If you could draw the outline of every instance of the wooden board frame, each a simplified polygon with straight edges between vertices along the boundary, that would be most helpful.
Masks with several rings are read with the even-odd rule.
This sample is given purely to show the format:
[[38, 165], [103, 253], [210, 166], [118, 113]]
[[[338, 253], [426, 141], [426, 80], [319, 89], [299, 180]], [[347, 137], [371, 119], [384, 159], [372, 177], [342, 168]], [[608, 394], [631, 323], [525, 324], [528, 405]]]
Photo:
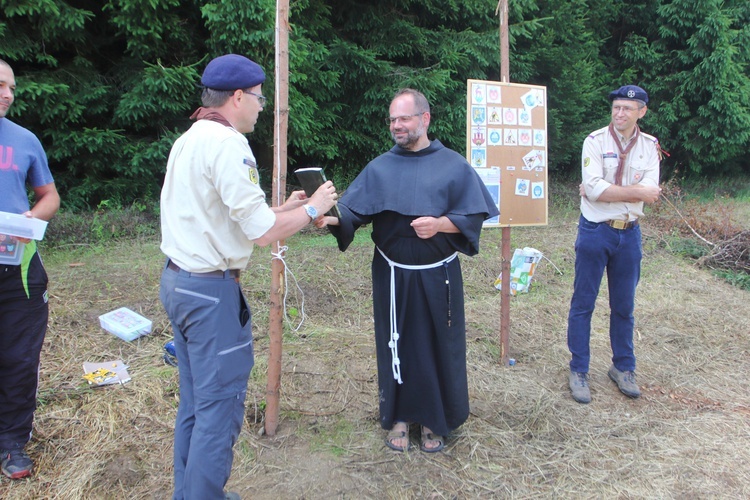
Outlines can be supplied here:
[[470, 79], [467, 83], [467, 159], [480, 175], [498, 204], [500, 216], [485, 222], [485, 227], [535, 226], [548, 224], [548, 151], [546, 87], [541, 86]]

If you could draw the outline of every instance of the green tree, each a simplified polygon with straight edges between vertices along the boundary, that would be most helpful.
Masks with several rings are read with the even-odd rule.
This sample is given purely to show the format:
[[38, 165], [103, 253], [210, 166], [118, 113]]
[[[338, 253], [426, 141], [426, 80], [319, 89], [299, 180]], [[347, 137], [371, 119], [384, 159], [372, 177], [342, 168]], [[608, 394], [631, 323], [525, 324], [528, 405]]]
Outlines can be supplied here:
[[[168, 151], [175, 138], [190, 126], [189, 116], [199, 104], [199, 76], [210, 58], [229, 52], [246, 54], [261, 64], [269, 75], [263, 90], [273, 104], [275, 0], [0, 0], [0, 56], [14, 67], [18, 84], [17, 100], [9, 116], [38, 134], [45, 146], [66, 208], [81, 209], [99, 206], [103, 200], [111, 206], [158, 198]], [[747, 69], [750, 47], [750, 4], [740, 0], [658, 0], [510, 0], [511, 81], [548, 87], [549, 169], [577, 170], [582, 137], [607, 122], [606, 93], [625, 82], [645, 86], [653, 100], [643, 128], [659, 137], [673, 155], [668, 162], [701, 174], [748, 170], [745, 156], [750, 134], [750, 94]], [[298, 0], [290, 5], [289, 167], [321, 164], [342, 188], [371, 159], [392, 145], [384, 119], [392, 92], [405, 85], [423, 90], [433, 106], [432, 135], [459, 152], [465, 151], [466, 79], [499, 80], [499, 21], [495, 14], [497, 0]], [[250, 140], [267, 182], [272, 168], [273, 107], [269, 104]]]
[[[204, 40], [196, 38], [187, 19], [197, 19], [197, 12], [179, 8], [180, 1], [114, 0], [107, 2], [47, 0], [0, 0], [0, 55], [14, 67], [18, 84], [17, 100], [9, 116], [33, 130], [43, 140], [65, 207], [77, 209], [96, 206], [104, 199], [125, 205], [137, 199], [155, 199], [158, 194], [167, 151], [178, 132], [182, 129], [195, 94], [196, 65], [204, 56]], [[183, 59], [192, 64], [182, 66]]]
[[606, 125], [610, 115], [603, 104], [612, 81], [611, 70], [602, 54], [611, 35], [604, 28], [618, 18], [619, 10], [613, 2], [592, 2], [588, 0], [541, 0], [537, 2], [511, 2], [511, 33], [512, 37], [511, 80], [547, 86], [548, 97], [548, 129], [550, 166], [552, 170], [577, 170], [580, 166], [581, 147], [583, 140], [591, 131]]
[[[399, 87], [411, 86], [422, 90], [431, 102], [433, 114], [432, 134], [459, 151], [465, 150], [466, 78], [486, 79], [493, 71], [495, 79], [499, 72], [497, 52], [497, 25], [493, 19], [494, 5], [486, 0], [442, 1], [401, 1], [385, 0], [328, 2], [321, 0], [304, 0], [294, 4], [291, 15], [292, 29], [290, 54], [292, 74], [303, 73], [306, 77], [293, 79], [291, 95], [302, 98], [303, 109], [293, 107], [290, 119], [290, 161], [302, 163], [322, 163], [340, 179], [352, 178], [370, 160], [390, 147], [391, 143], [387, 127], [384, 123], [390, 98]], [[312, 131], [305, 144], [291, 137], [291, 131]], [[307, 152], [321, 151], [317, 156]]]
[[745, 154], [750, 146], [750, 75], [747, 68], [750, 63], [750, 3], [744, 0], [674, 0], [652, 3], [636, 3], [641, 11], [648, 13], [646, 27], [625, 24], [626, 36], [621, 48], [624, 64], [622, 78], [641, 82], [650, 92], [652, 103], [649, 124], [671, 156], [667, 165], [690, 174], [721, 175], [733, 174], [750, 169]]

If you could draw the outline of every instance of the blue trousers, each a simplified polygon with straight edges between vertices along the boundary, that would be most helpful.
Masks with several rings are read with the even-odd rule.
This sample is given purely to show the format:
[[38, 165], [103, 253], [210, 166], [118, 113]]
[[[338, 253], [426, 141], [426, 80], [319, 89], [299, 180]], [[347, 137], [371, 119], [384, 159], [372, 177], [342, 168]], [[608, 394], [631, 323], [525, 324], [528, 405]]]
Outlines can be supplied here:
[[[0, 265], [0, 449], [23, 448], [31, 438], [34, 414], [36, 408], [39, 373], [40, 354], [47, 329], [48, 311], [47, 275], [38, 253], [34, 253], [26, 270], [21, 265], [12, 266]], [[23, 272], [27, 273], [25, 277], [21, 277]]]
[[229, 273], [217, 278], [194, 277], [183, 271], [175, 271], [165, 266], [161, 279], [160, 297], [172, 325], [179, 372], [180, 398], [175, 427], [174, 458], [174, 500], [208, 500], [225, 498], [224, 488], [230, 476], [233, 458], [233, 447], [239, 435], [244, 418], [245, 400], [249, 375], [254, 362], [253, 353], [250, 310], [237, 282]]
[[604, 223], [593, 223], [581, 216], [575, 246], [576, 254], [574, 288], [568, 319], [568, 346], [571, 353], [570, 371], [585, 373], [589, 372], [591, 320], [603, 275], [606, 268], [608, 282], [610, 315], [610, 342], [613, 354], [612, 361], [617, 370], [634, 372], [636, 364], [633, 345], [635, 290], [640, 277], [640, 266], [642, 255], [640, 225], [624, 230], [615, 229]]

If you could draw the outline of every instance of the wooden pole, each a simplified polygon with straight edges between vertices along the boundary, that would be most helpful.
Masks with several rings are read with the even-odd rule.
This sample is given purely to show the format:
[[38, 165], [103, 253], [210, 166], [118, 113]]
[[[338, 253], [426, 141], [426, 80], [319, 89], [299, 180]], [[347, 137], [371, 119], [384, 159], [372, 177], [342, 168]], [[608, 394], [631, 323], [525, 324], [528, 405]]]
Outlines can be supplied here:
[[[510, 251], [511, 227], [502, 227], [501, 260], [501, 314], [500, 337], [500, 353], [501, 363], [507, 366], [510, 360], [509, 345], [510, 313], [510, 263], [511, 255]], [[509, 38], [508, 15], [508, 0], [499, 0], [496, 13], [499, 13], [500, 25], [500, 56], [501, 82], [510, 83], [509, 70]]]
[[[287, 134], [289, 109], [288, 104], [288, 85], [289, 79], [288, 50], [289, 28], [288, 22], [289, 8], [289, 0], [277, 0], [275, 35], [275, 87], [274, 142], [274, 164], [272, 190], [272, 204], [277, 207], [283, 204], [286, 191], [287, 161]], [[268, 360], [265, 421], [265, 434], [275, 436], [279, 418], [279, 405], [281, 381], [281, 369], [283, 326], [283, 296], [285, 284], [285, 265], [282, 259], [281, 250], [285, 241], [277, 241], [272, 245], [271, 288], [270, 295], [269, 332], [270, 342]]]

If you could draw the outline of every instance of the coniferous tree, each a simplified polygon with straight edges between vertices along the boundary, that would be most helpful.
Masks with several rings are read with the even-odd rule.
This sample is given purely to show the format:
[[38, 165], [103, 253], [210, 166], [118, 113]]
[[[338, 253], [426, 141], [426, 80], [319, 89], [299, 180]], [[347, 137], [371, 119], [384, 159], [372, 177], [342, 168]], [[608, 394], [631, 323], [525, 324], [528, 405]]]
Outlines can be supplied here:
[[[273, 133], [275, 0], [0, 0], [0, 56], [14, 67], [18, 84], [17, 100], [8, 117], [32, 129], [43, 141], [66, 208], [89, 209], [103, 203], [126, 205], [138, 199], [157, 200], [170, 145], [190, 124], [189, 115], [199, 104], [199, 77], [209, 59], [229, 51], [248, 55], [266, 68], [268, 79], [262, 90], [270, 100], [250, 140], [262, 167], [270, 173]], [[702, 174], [747, 171], [746, 151], [750, 140], [750, 86], [747, 67], [750, 55], [750, 3], [740, 0], [603, 0], [511, 0], [510, 5], [511, 78], [515, 82], [547, 86], [550, 170], [578, 170], [580, 145], [585, 134], [607, 122], [606, 91], [628, 82], [643, 85], [653, 98], [643, 129], [656, 134], [673, 156], [665, 163]], [[466, 79], [499, 80], [499, 21], [495, 14], [497, 0], [298, 0], [290, 6], [289, 168], [310, 164], [323, 165], [343, 189], [368, 161], [391, 146], [388, 129], [383, 122], [393, 91], [406, 85], [425, 92], [433, 107], [432, 135], [462, 153], [465, 147]]]
[[672, 0], [642, 6], [653, 13], [646, 24], [628, 25], [629, 32], [622, 46], [624, 73], [648, 86], [652, 99], [649, 124], [671, 156], [667, 162], [668, 168], [682, 170], [689, 174], [724, 175], [750, 170], [750, 163], [745, 159], [750, 142], [750, 5], [744, 0]]

